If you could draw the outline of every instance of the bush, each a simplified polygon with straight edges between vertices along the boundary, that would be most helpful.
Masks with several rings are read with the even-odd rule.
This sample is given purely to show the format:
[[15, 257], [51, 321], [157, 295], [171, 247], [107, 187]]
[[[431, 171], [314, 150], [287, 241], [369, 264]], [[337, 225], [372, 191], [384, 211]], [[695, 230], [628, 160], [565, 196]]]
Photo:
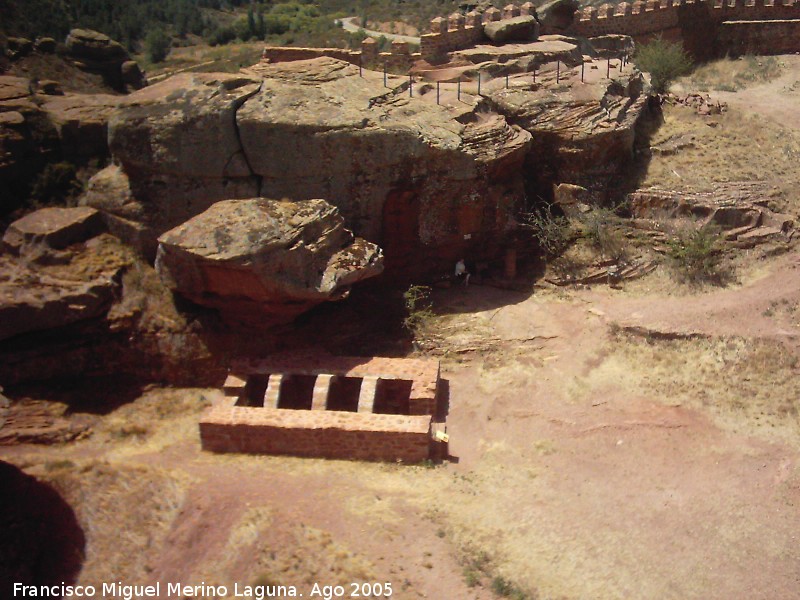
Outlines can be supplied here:
[[167, 56], [171, 47], [171, 38], [162, 28], [155, 28], [148, 33], [145, 39], [145, 47], [148, 60], [154, 64], [162, 62]]
[[411, 285], [403, 295], [407, 316], [403, 322], [404, 327], [416, 338], [420, 337], [434, 315], [432, 308], [432, 303], [430, 297], [432, 290], [429, 286]]
[[627, 250], [625, 241], [614, 226], [619, 222], [619, 218], [612, 210], [601, 208], [596, 208], [580, 217], [580, 219], [584, 236], [595, 250], [605, 258], [612, 259], [619, 262], [627, 259]]
[[681, 44], [665, 41], [659, 36], [649, 43], [638, 48], [634, 57], [636, 65], [643, 71], [650, 73], [653, 87], [657, 93], [664, 93], [674, 79], [689, 72], [692, 67], [692, 62], [689, 56], [684, 50]]
[[672, 259], [680, 280], [692, 284], [711, 283], [717, 285], [723, 285], [732, 279], [732, 273], [720, 265], [722, 257], [718, 247], [720, 238], [718, 232], [710, 228], [702, 228], [681, 233], [669, 242], [669, 254]]
[[521, 226], [530, 232], [541, 250], [551, 256], [556, 256], [562, 253], [573, 239], [574, 232], [567, 218], [553, 213], [549, 206], [540, 206], [532, 211], [521, 215]]

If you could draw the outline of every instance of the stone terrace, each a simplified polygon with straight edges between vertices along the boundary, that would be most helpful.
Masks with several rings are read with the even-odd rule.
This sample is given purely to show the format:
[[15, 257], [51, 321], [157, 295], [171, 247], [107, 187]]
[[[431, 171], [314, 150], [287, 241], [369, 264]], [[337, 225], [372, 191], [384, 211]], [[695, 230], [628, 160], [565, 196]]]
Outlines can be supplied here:
[[208, 410], [200, 420], [200, 435], [203, 448], [210, 451], [279, 454], [326, 458], [418, 462], [430, 457], [432, 416], [436, 411], [439, 398], [439, 363], [435, 360], [342, 357], [294, 356], [236, 363], [224, 384], [226, 400]]

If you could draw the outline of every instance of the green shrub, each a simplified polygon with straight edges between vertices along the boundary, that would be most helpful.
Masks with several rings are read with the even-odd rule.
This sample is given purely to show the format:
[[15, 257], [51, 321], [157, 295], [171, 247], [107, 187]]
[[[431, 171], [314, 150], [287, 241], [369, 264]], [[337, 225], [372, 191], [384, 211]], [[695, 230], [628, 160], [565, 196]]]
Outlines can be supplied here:
[[657, 93], [664, 93], [674, 79], [689, 72], [692, 67], [692, 61], [680, 43], [675, 43], [664, 40], [659, 36], [649, 43], [638, 47], [634, 59], [637, 66], [643, 71], [650, 73], [652, 86]]
[[539, 206], [532, 211], [521, 214], [521, 226], [531, 233], [534, 240], [542, 251], [551, 256], [556, 256], [562, 253], [573, 239], [574, 231], [567, 218], [553, 213], [550, 206]]
[[583, 234], [593, 248], [605, 258], [621, 261], [627, 259], [627, 249], [625, 241], [615, 227], [620, 218], [612, 210], [601, 208], [596, 208], [580, 217]]
[[732, 277], [732, 272], [721, 265], [722, 256], [719, 247], [720, 239], [719, 232], [707, 227], [680, 233], [676, 238], [669, 241], [669, 255], [672, 260], [679, 279], [687, 283], [696, 284], [711, 283], [717, 285], [725, 285]]
[[148, 60], [154, 64], [163, 62], [169, 53], [171, 46], [171, 37], [161, 28], [155, 28], [148, 33], [145, 39], [145, 47]]
[[403, 322], [404, 327], [416, 338], [420, 337], [434, 315], [432, 308], [431, 294], [432, 290], [429, 286], [411, 285], [403, 295], [407, 316]]

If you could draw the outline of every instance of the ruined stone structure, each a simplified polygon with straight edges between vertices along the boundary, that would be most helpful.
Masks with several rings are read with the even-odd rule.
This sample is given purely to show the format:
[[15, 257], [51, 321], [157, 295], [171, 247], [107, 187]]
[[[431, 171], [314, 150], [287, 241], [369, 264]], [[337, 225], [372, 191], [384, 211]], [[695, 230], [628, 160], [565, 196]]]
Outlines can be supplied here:
[[200, 420], [200, 435], [203, 449], [218, 452], [233, 452], [279, 454], [325, 458], [419, 462], [431, 456], [432, 422], [440, 397], [439, 362], [434, 360], [345, 357], [290, 357], [241, 362], [233, 367], [224, 385], [225, 401], [209, 409]]

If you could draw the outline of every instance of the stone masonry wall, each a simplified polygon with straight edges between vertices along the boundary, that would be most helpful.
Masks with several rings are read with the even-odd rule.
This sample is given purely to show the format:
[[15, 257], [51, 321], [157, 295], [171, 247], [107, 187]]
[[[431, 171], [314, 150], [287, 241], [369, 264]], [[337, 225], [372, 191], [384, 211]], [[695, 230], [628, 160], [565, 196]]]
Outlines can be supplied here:
[[201, 448], [209, 451], [275, 454], [340, 459], [401, 461], [409, 463], [421, 462], [430, 456], [430, 416], [405, 416], [323, 411], [281, 410], [232, 406], [216, 406], [204, 414], [200, 423]]
[[267, 60], [274, 63], [295, 61], [312, 59], [324, 56], [330, 57], [349, 62], [358, 66], [361, 53], [357, 51], [353, 51], [339, 48], [307, 48], [285, 47], [278, 47], [266, 46], [262, 53], [262, 60]]
[[720, 46], [725, 48], [735, 55], [766, 53], [764, 49], [769, 47], [770, 53], [777, 54], [788, 53], [800, 51], [800, 19], [796, 20], [754, 21], [732, 21], [721, 24], [717, 41]]
[[431, 21], [431, 32], [421, 36], [420, 52], [423, 59], [434, 62], [442, 59], [450, 52], [471, 47], [482, 41], [488, 41], [484, 34], [484, 24], [495, 21], [512, 18], [523, 15], [532, 15], [535, 11], [534, 4], [527, 2], [519, 7], [511, 3], [501, 11], [495, 8], [490, 8], [481, 13], [473, 11], [464, 16], [459, 13], [455, 13], [447, 18], [437, 17]]
[[434, 414], [438, 400], [440, 373], [439, 361], [434, 359], [396, 359], [383, 357], [301, 356], [288, 356], [259, 360], [239, 361], [232, 366], [231, 375], [244, 380], [248, 374], [264, 374], [289, 373], [311, 375], [331, 374], [349, 377], [377, 377], [385, 379], [399, 379], [413, 381], [409, 398], [410, 414]]
[[[683, 40], [686, 49], [699, 58], [738, 52], [737, 48], [745, 47], [750, 52], [765, 54], [800, 51], [800, 37], [796, 35], [797, 25], [791, 22], [800, 19], [800, 0], [639, 0], [587, 8], [575, 14], [575, 21], [566, 33], [573, 35], [588, 37], [610, 34], [628, 35], [639, 41], [646, 41], [656, 34], [664, 34], [667, 39]], [[533, 4], [527, 3], [519, 7], [510, 4], [501, 11], [492, 7], [482, 13], [472, 12], [464, 16], [452, 15], [448, 18], [436, 18], [431, 21], [431, 33], [421, 36], [421, 57], [430, 61], [442, 60], [450, 52], [472, 46], [484, 40], [483, 23], [534, 13]], [[724, 32], [719, 31], [721, 25], [730, 22], [738, 23]]]
[[[586, 8], [580, 13], [568, 33], [588, 37], [613, 33], [628, 35], [640, 42], [657, 33], [665, 33], [669, 37], [683, 39], [687, 49], [700, 58], [735, 51], [729, 44], [742, 44], [745, 37], [749, 51], [765, 54], [800, 51], [800, 37], [791, 34], [795, 26], [790, 24], [775, 26], [768, 24], [773, 21], [789, 21], [800, 19], [800, 4], [796, 0], [776, 1], [768, 5], [765, 0], [691, 0], [647, 0], [647, 2], [625, 2]], [[731, 21], [750, 23], [729, 29], [730, 33], [724, 35], [720, 30], [721, 25]], [[773, 45], [770, 35], [777, 33], [781, 35], [781, 42]]]

